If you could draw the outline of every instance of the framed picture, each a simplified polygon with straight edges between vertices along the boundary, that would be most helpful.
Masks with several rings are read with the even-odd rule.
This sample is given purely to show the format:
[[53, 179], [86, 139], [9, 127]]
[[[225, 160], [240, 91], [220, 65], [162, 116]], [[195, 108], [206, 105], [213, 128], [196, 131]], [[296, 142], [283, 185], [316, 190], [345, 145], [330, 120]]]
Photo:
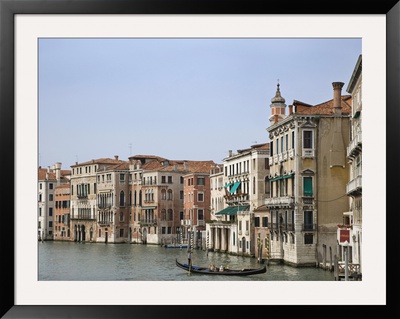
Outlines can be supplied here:
[[[398, 219], [397, 213], [387, 215], [386, 211], [396, 211], [393, 200], [397, 195], [390, 181], [396, 180], [396, 164], [399, 160], [397, 141], [399, 137], [399, 21], [400, 7], [397, 0], [387, 0], [374, 4], [348, 0], [333, 3], [286, 1], [267, 4], [261, 1], [152, 1], [72, 0], [36, 1], [14, 1], [0, 0], [1, 52], [1, 79], [0, 122], [2, 155], [1, 160], [4, 173], [3, 198], [3, 229], [1, 235], [3, 282], [2, 315], [6, 318], [125, 318], [171, 316], [213, 312], [246, 316], [258, 313], [281, 314], [290, 305], [298, 314], [306, 315], [315, 311], [312, 307], [321, 307], [320, 311], [356, 315], [374, 315], [388, 318], [400, 313], [396, 293], [398, 282], [391, 257], [396, 248], [394, 234]], [[37, 221], [36, 210], [32, 211], [37, 203], [38, 131], [38, 39], [43, 38], [152, 38], [361, 38], [363, 55], [363, 92], [367, 97], [364, 103], [365, 113], [364, 148], [365, 222], [365, 273], [361, 282], [303, 282], [243, 282], [238, 283], [195, 282], [101, 282], [39, 281], [37, 271]], [[303, 74], [296, 79], [302, 81]]]

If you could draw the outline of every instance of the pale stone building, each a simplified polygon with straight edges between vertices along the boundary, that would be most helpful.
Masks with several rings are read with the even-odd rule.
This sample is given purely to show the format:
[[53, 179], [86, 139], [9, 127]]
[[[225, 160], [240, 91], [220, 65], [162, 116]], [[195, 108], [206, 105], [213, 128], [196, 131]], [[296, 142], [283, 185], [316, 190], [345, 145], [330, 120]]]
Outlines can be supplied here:
[[96, 242], [115, 243], [124, 243], [130, 241], [130, 207], [132, 200], [130, 185], [131, 178], [128, 161], [115, 164], [107, 165], [101, 165], [96, 172], [96, 222]]
[[[71, 180], [71, 234], [72, 240], [77, 242], [102, 240], [106, 235], [105, 243], [110, 235], [107, 228], [107, 234], [99, 234], [98, 224], [104, 221], [104, 216], [100, 213], [102, 208], [98, 211], [97, 200], [97, 188], [98, 180], [106, 182], [106, 176], [97, 174], [98, 171], [103, 171], [114, 165], [124, 163], [124, 161], [118, 159], [118, 155], [113, 158], [103, 158], [81, 163], [77, 163], [71, 166], [72, 171]], [[107, 203], [109, 211], [109, 224], [114, 224], [115, 218], [114, 213], [116, 209], [116, 195], [114, 192], [109, 198]]]
[[289, 112], [286, 116], [286, 108], [285, 99], [281, 96], [279, 84], [275, 96], [271, 101], [271, 110], [270, 125], [267, 129], [270, 141], [270, 178], [271, 196], [265, 202], [266, 207], [270, 210], [270, 221], [269, 219], [271, 259], [280, 260], [296, 266], [304, 265], [329, 267], [333, 267], [333, 259], [337, 252], [336, 233], [337, 223], [342, 220], [342, 212], [348, 210], [348, 200], [346, 194], [346, 185], [348, 181], [349, 169], [346, 157], [346, 150], [349, 140], [351, 95], [340, 95], [344, 83], [333, 82], [333, 99], [317, 105], [310, 105], [296, 100], [289, 107]]
[[337, 234], [337, 240], [339, 244], [339, 261], [344, 264], [346, 249], [348, 249], [348, 263], [352, 265], [352, 272], [362, 273], [362, 55], [360, 55], [357, 61], [350, 80], [346, 90], [352, 97], [350, 140], [347, 150], [347, 157], [350, 167], [350, 177], [346, 187], [346, 192], [349, 197], [350, 210], [343, 213], [343, 221], [338, 225]]
[[255, 256], [255, 246], [254, 209], [262, 205], [267, 196], [268, 186], [264, 183], [269, 174], [269, 143], [253, 145], [247, 149], [237, 150], [236, 154], [229, 150], [229, 156], [223, 159], [225, 199], [225, 208], [217, 212], [215, 216], [221, 216], [221, 220], [208, 223], [207, 228], [210, 235], [211, 249], [236, 254], [247, 256]]
[[62, 164], [58, 162], [51, 167], [44, 168], [40, 167], [38, 169], [38, 239], [43, 241], [46, 240], [53, 240], [54, 229], [55, 199], [55, 191], [56, 187], [69, 182], [71, 172], [68, 170], [61, 170]]

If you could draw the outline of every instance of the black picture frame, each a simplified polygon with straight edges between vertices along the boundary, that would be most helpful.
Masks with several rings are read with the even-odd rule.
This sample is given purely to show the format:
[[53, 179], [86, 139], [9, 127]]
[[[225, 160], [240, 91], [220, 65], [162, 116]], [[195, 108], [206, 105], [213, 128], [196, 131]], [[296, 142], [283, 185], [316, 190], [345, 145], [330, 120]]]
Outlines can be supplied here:
[[[223, 315], [245, 316], [262, 315], [287, 315], [288, 310], [298, 317], [318, 315], [323, 316], [369, 316], [383, 318], [394, 318], [399, 316], [399, 290], [400, 284], [395, 262], [391, 259], [398, 251], [395, 234], [399, 219], [394, 199], [398, 194], [396, 185], [391, 185], [391, 181], [398, 181], [397, 164], [399, 160], [399, 105], [400, 85], [399, 80], [400, 40], [399, 29], [400, 6], [397, 0], [382, 0], [375, 3], [355, 0], [338, 0], [333, 2], [319, 1], [302, 1], [290, 0], [270, 2], [266, 1], [178, 0], [53, 0], [46, 1], [35, 0], [0, 0], [0, 39], [1, 43], [0, 82], [0, 137], [2, 154], [0, 158], [4, 183], [2, 193], [2, 224], [1, 237], [2, 283], [1, 314], [3, 318], [148, 318], [180, 316], [188, 317], [202, 313], [206, 316]], [[15, 152], [14, 135], [14, 19], [16, 14], [66, 14], [244, 14], [385, 14], [387, 23], [387, 65], [386, 134], [387, 138], [386, 171], [380, 171], [376, 174], [387, 174], [387, 206], [381, 209], [388, 212], [386, 218], [387, 234], [375, 234], [379, 237], [386, 235], [387, 267], [387, 303], [384, 307], [379, 305], [363, 306], [351, 305], [301, 306], [297, 305], [273, 306], [248, 306], [244, 305], [226, 306], [199, 306], [195, 305], [149, 306], [89, 306], [15, 305], [14, 268], [14, 227], [16, 227], [14, 220]], [[382, 220], [377, 215], [377, 221]], [[317, 310], [313, 307], [322, 308]]]

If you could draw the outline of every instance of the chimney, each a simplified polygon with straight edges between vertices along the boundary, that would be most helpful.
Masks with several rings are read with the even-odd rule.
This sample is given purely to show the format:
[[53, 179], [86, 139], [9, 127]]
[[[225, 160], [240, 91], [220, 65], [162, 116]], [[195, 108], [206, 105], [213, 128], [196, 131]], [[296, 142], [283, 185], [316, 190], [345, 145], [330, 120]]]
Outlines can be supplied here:
[[232, 155], [232, 150], [229, 150], [229, 157], [233, 156]]
[[343, 82], [333, 82], [332, 84], [334, 92], [333, 97], [333, 102], [334, 114], [341, 114], [341, 91], [344, 84]]
[[184, 164], [184, 170], [186, 173], [187, 169], [187, 161], [185, 160], [183, 164]]
[[277, 123], [279, 121], [279, 117], [276, 113], [274, 116], [274, 123]]
[[118, 155], [114, 155], [115, 160], [118, 160], [119, 156]]
[[293, 114], [293, 105], [289, 105], [289, 115]]

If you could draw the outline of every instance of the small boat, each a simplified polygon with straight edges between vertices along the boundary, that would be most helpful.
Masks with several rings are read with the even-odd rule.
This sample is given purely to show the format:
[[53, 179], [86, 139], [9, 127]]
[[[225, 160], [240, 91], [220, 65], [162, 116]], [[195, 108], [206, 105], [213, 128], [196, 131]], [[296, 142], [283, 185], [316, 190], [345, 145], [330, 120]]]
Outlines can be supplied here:
[[176, 244], [168, 244], [163, 246], [166, 248], [188, 248], [188, 245], [186, 244], [180, 244], [182, 245]]
[[217, 268], [214, 270], [212, 270], [208, 267], [204, 267], [192, 265], [189, 270], [189, 266], [190, 265], [181, 263], [176, 260], [176, 265], [181, 268], [192, 273], [197, 273], [209, 275], [218, 275], [243, 276], [250, 275], [261, 274], [266, 272], [266, 266], [259, 268], [253, 269], [249, 268], [237, 269], [238, 270], [230, 269], [225, 269], [221, 271]]

